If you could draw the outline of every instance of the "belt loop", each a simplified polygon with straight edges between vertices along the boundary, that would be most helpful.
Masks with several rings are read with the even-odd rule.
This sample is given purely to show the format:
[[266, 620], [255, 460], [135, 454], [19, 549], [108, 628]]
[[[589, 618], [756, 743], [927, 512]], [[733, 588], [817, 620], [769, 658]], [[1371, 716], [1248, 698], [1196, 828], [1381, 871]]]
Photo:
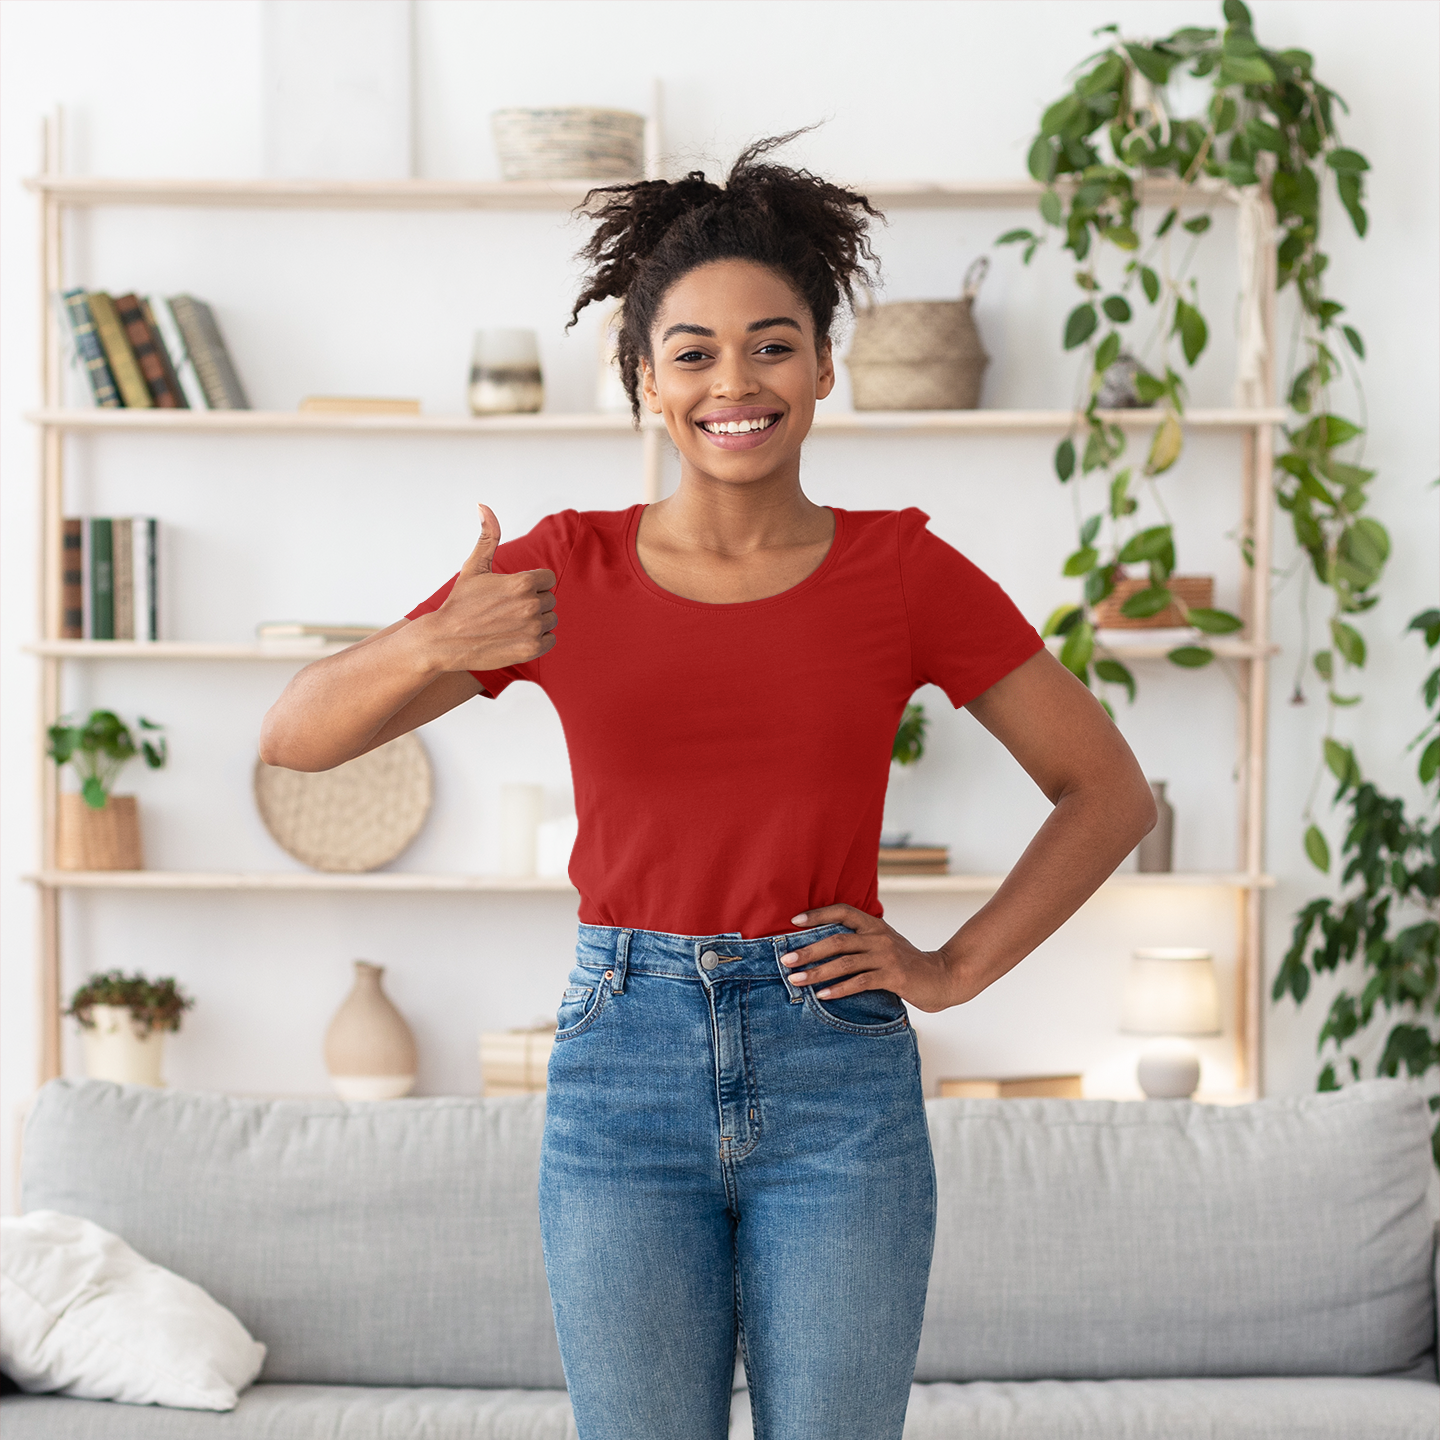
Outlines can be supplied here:
[[619, 932], [616, 942], [611, 983], [611, 994], [623, 994], [628, 965], [628, 955], [633, 931], [626, 929]]
[[790, 980], [790, 971], [781, 961], [781, 956], [788, 953], [792, 947], [786, 939], [777, 939], [773, 942], [775, 951], [777, 968], [785, 987], [790, 1005], [802, 1003], [804, 998], [804, 992], [792, 984]]

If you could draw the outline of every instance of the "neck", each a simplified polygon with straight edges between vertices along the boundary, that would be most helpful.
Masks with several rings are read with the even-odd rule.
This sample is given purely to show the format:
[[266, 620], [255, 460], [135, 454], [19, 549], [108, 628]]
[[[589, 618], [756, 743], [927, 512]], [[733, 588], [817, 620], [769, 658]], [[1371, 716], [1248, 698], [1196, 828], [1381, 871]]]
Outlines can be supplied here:
[[806, 497], [800, 487], [798, 463], [755, 481], [739, 484], [723, 482], [683, 464], [680, 483], [674, 494], [646, 508], [651, 521], [658, 518], [668, 532], [692, 545], [731, 554], [779, 546], [802, 544], [828, 536], [831, 523], [829, 512]]

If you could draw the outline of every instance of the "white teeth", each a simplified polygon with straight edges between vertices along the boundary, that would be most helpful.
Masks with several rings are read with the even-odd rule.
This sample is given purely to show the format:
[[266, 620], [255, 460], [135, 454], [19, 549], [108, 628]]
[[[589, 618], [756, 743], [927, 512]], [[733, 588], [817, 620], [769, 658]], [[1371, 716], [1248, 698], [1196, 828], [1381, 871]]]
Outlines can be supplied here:
[[721, 434], [744, 434], [769, 428], [774, 422], [776, 417], [772, 416], [757, 419], [726, 422], [702, 422], [702, 428], [710, 433]]

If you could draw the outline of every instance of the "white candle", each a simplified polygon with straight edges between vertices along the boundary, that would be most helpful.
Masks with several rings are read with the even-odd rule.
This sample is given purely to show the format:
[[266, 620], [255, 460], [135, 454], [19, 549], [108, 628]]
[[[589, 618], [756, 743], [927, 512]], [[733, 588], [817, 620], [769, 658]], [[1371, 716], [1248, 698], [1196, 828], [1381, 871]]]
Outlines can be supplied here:
[[500, 818], [500, 874], [511, 877], [524, 877], [536, 875], [537, 833], [543, 809], [544, 787], [533, 784], [506, 784], [501, 787]]

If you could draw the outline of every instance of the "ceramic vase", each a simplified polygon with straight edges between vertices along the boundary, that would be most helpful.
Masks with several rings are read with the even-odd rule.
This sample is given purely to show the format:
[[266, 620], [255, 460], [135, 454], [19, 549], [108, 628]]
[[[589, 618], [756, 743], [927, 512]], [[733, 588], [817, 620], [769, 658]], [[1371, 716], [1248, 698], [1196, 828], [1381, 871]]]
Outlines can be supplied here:
[[88, 806], [80, 794], [68, 792], [59, 796], [56, 863], [61, 870], [137, 870], [143, 868], [136, 796], [107, 796], [105, 807], [98, 809]]
[[1155, 826], [1139, 843], [1137, 850], [1137, 868], [1140, 873], [1168, 873], [1172, 870], [1173, 849], [1174, 812], [1165, 795], [1167, 781], [1151, 781], [1150, 786], [1156, 803], [1157, 817]]
[[325, 1038], [324, 1055], [327, 1070], [338, 1094], [345, 1100], [371, 1101], [397, 1098], [410, 1093], [416, 1079], [416, 1047], [411, 1029], [382, 989], [383, 967], [363, 960], [356, 960], [354, 988], [332, 1020]]
[[536, 332], [526, 329], [489, 329], [476, 332], [473, 351], [469, 399], [471, 413], [477, 415], [537, 412], [543, 407], [544, 393]]
[[157, 1028], [144, 1033], [135, 1025], [129, 1007], [95, 1004], [90, 1011], [92, 1024], [81, 1030], [85, 1069], [88, 1078], [159, 1087], [165, 1085], [161, 1075], [163, 1056], [164, 1031]]

